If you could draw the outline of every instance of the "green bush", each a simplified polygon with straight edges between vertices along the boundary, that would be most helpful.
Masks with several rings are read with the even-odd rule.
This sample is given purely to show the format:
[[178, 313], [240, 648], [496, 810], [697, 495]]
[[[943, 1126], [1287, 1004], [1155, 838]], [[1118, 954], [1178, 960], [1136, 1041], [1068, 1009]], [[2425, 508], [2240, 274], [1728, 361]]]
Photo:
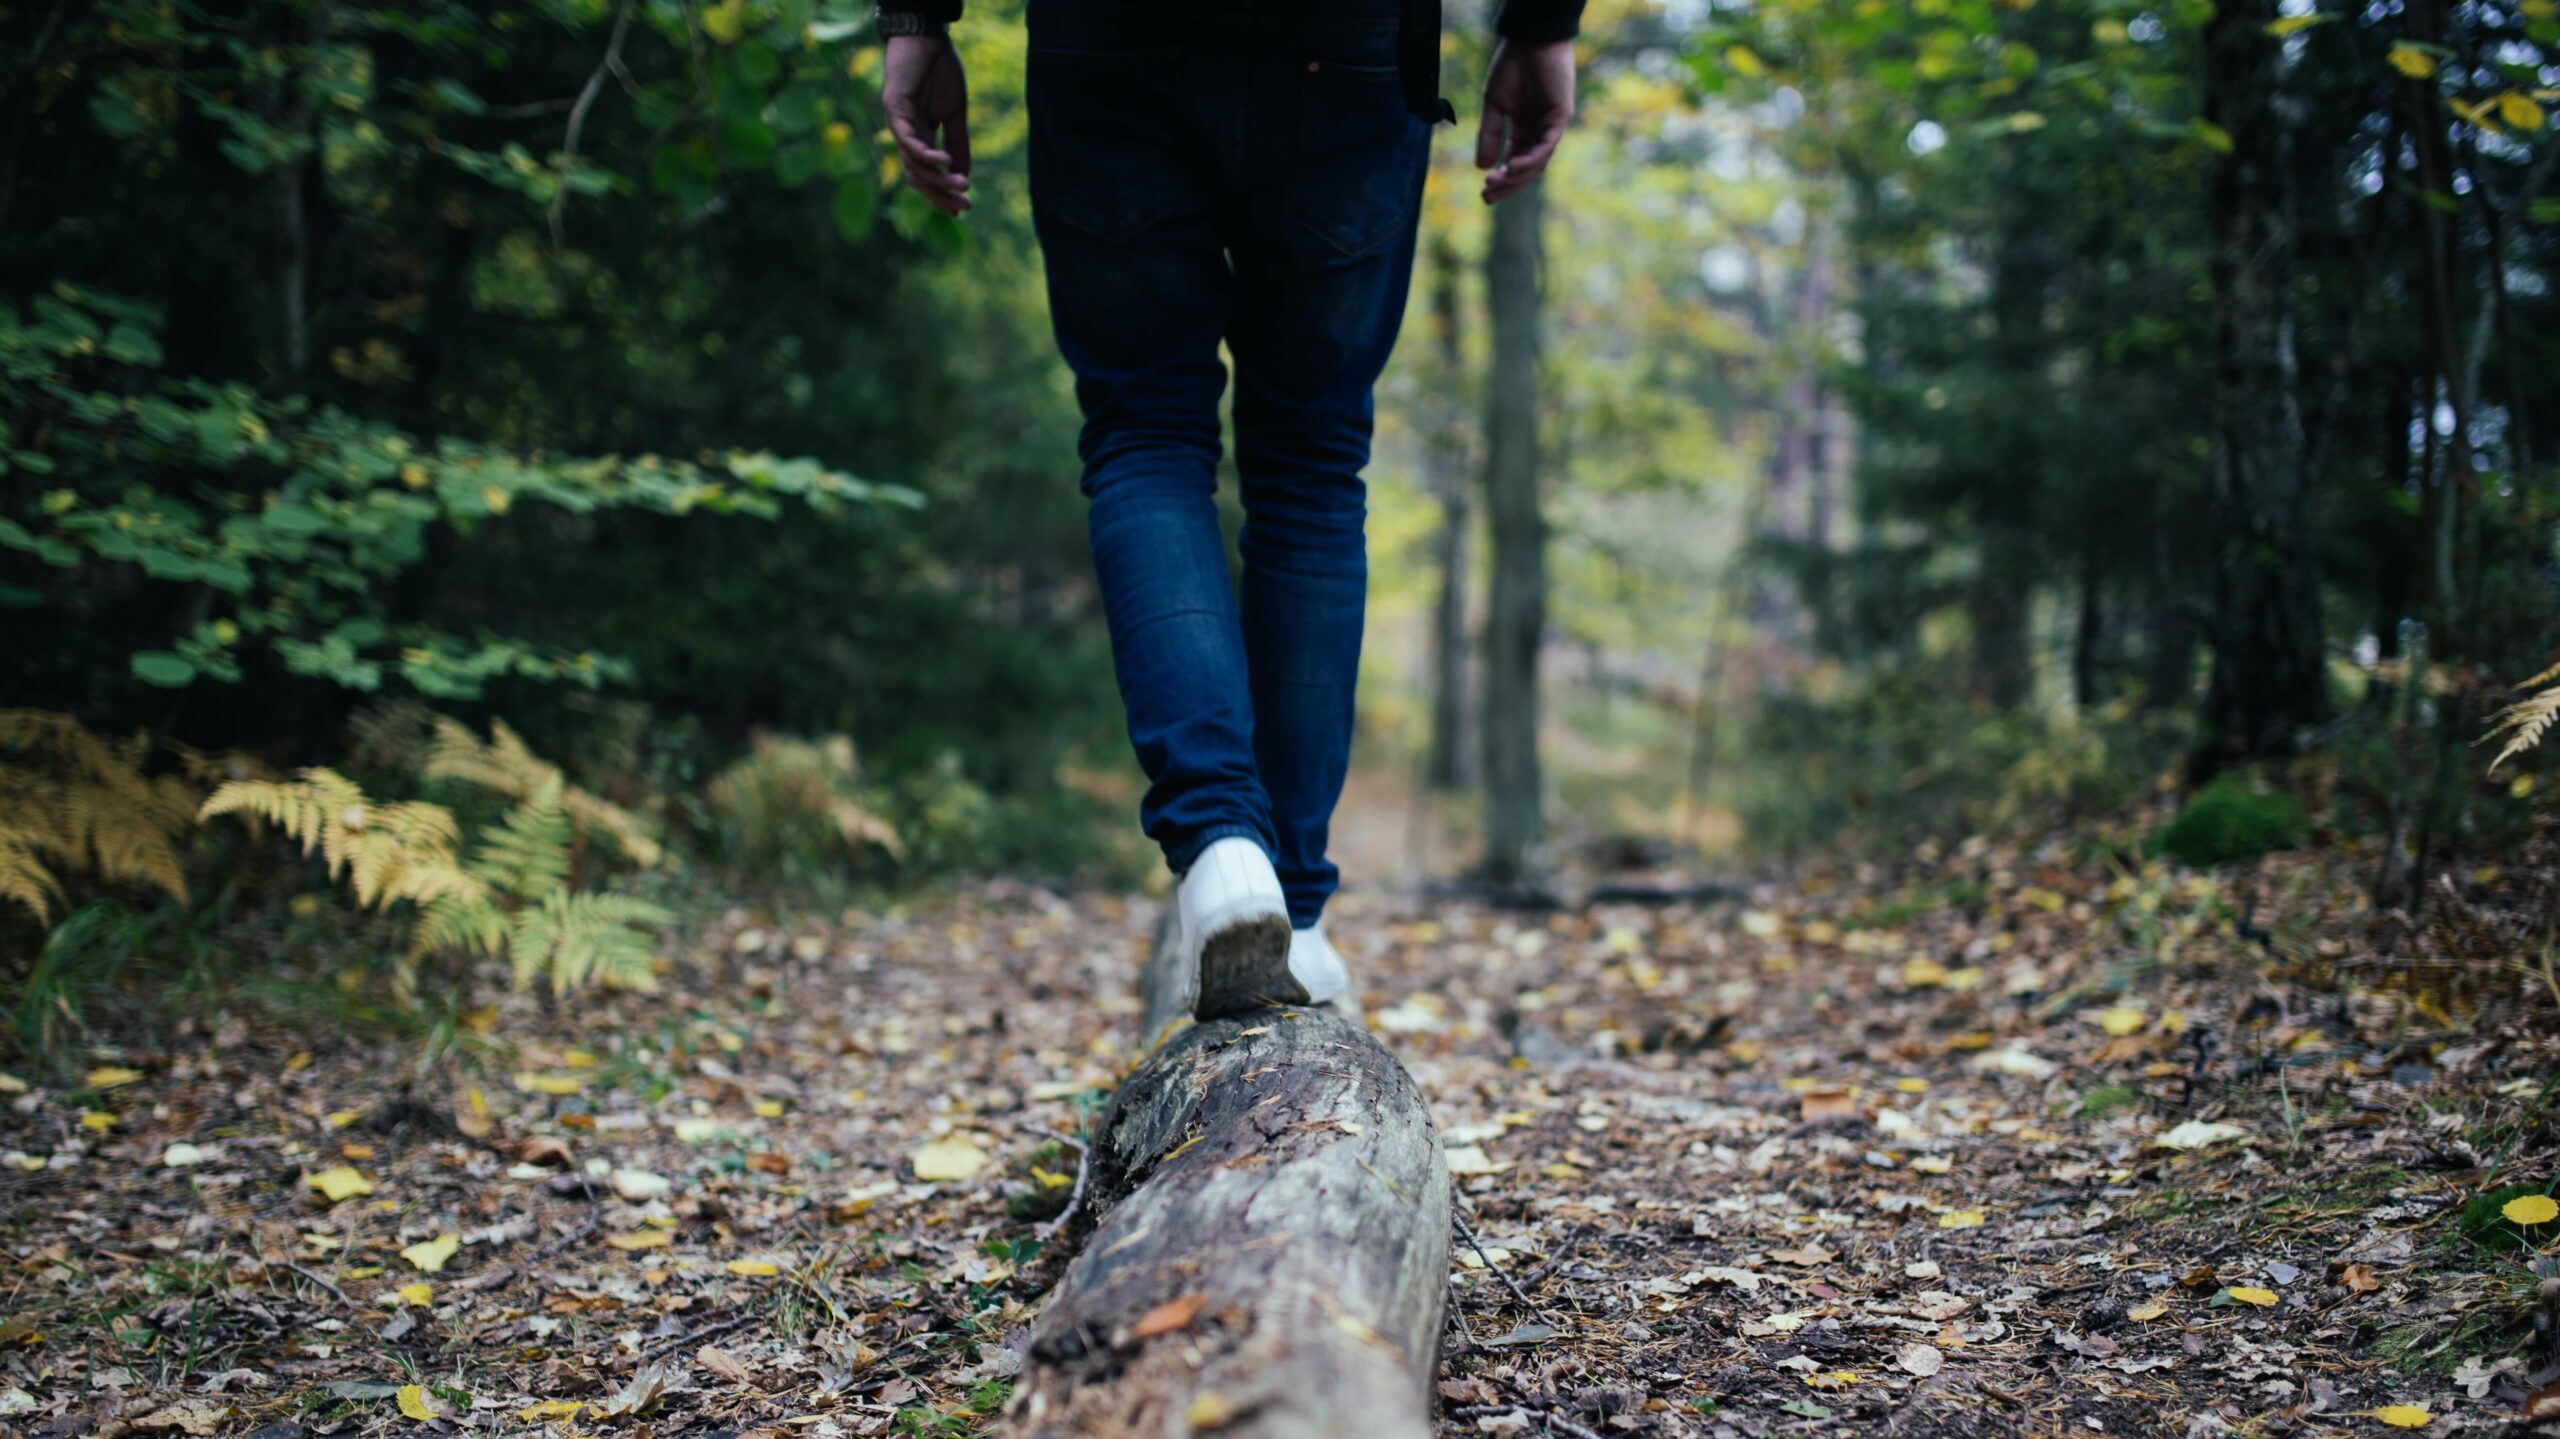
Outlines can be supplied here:
[[2285, 792], [2258, 789], [2241, 776], [2223, 775], [2200, 790], [2158, 836], [2158, 847], [2178, 863], [2200, 868], [2300, 846], [2310, 838], [2310, 821], [2301, 799]]

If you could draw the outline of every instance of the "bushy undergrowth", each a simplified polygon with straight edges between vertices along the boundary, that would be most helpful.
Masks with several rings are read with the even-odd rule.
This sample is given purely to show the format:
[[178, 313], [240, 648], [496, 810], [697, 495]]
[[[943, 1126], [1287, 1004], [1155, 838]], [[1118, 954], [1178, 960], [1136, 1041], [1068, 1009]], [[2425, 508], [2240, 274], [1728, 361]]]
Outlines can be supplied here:
[[2031, 712], [1986, 710], [1954, 697], [1956, 690], [1920, 675], [1889, 673], [1871, 678], [1834, 699], [1774, 696], [1756, 717], [1723, 780], [1753, 850], [1786, 859], [1814, 853], [1870, 853], [1921, 839], [2031, 823], [2065, 821], [2136, 800], [2176, 757], [2182, 732], [2173, 721], [2116, 703], [2082, 715], [2048, 718]]
[[2200, 789], [2157, 837], [2159, 850], [2180, 863], [2199, 868], [2298, 847], [2309, 840], [2311, 829], [2307, 808], [2298, 796], [2269, 788], [2248, 777], [2225, 774]]

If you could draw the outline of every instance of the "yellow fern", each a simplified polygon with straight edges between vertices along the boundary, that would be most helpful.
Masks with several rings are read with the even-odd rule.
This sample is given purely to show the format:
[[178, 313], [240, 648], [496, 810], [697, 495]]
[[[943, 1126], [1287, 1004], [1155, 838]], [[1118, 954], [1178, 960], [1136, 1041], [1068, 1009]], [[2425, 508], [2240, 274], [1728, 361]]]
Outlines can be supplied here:
[[[2491, 717], [2490, 727], [2480, 742], [2485, 743], [2504, 734], [2506, 742], [2488, 768], [2492, 774], [2510, 758], [2536, 747], [2560, 716], [2560, 685], [2555, 685], [2501, 710]], [[2560, 676], [2559, 666], [2526, 683], [2527, 688]]]
[[[0, 852], [0, 896], [25, 906], [41, 920], [50, 919], [49, 897], [63, 894], [56, 871], [93, 874], [110, 882], [155, 889], [182, 903], [186, 898], [185, 879], [176, 842], [190, 825], [199, 789], [186, 773], [147, 774], [154, 746], [147, 735], [118, 740], [95, 735], [66, 714], [13, 708], [0, 712]], [[177, 750], [183, 771], [204, 761], [192, 751]]]
[[557, 785], [561, 809], [582, 829], [608, 836], [622, 853], [643, 867], [655, 867], [663, 853], [644, 819], [566, 781], [558, 768], [536, 755], [504, 721], [492, 721], [490, 741], [484, 742], [468, 727], [446, 717], [435, 718], [435, 733], [424, 770], [428, 777], [460, 780], [519, 801], [529, 801]]
[[306, 854], [319, 853], [329, 876], [348, 878], [361, 908], [382, 910], [402, 900], [424, 905], [442, 898], [485, 898], [487, 885], [464, 868], [459, 859], [460, 828], [450, 810], [425, 802], [374, 804], [354, 782], [326, 768], [314, 767], [288, 781], [236, 780], [220, 786], [200, 807], [200, 819], [240, 813], [275, 824], [295, 840]]

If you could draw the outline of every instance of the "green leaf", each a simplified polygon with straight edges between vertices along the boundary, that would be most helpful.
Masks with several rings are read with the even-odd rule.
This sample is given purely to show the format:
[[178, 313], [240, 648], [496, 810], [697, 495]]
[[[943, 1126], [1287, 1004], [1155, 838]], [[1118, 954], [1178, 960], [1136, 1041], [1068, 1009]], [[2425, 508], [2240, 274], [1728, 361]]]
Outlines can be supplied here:
[[878, 196], [876, 186], [867, 172], [856, 172], [838, 183], [832, 201], [832, 213], [838, 234], [848, 241], [859, 241], [867, 235], [876, 217]]
[[190, 683], [196, 675], [195, 666], [177, 655], [166, 651], [147, 651], [136, 653], [131, 659], [131, 671], [138, 678], [149, 684], [172, 688], [182, 687]]

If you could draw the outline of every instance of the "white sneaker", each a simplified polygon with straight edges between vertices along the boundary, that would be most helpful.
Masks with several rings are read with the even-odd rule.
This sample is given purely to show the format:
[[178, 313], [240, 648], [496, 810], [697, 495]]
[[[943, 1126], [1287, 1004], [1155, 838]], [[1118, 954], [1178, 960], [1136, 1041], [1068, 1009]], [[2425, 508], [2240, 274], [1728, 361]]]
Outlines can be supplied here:
[[1288, 963], [1290, 973], [1308, 994], [1308, 1003], [1318, 1005], [1329, 1003], [1347, 990], [1350, 984], [1346, 963], [1326, 936], [1320, 920], [1315, 926], [1292, 932]]
[[1292, 934], [1282, 889], [1267, 854], [1250, 839], [1232, 837], [1216, 841], [1201, 853], [1179, 884], [1177, 899], [1184, 959], [1199, 975], [1193, 1014], [1203, 1021], [1277, 1004], [1310, 1003], [1305, 987], [1291, 974]]

